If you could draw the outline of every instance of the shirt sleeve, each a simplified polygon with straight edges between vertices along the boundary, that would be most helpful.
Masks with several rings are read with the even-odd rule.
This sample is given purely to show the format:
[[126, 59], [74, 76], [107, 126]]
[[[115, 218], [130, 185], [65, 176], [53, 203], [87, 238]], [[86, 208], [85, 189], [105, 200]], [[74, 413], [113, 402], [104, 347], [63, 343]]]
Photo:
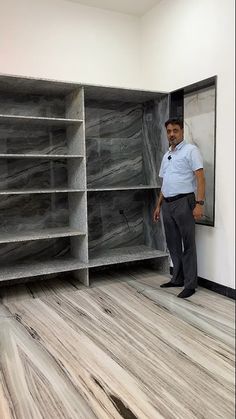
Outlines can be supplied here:
[[203, 168], [203, 159], [199, 149], [197, 148], [199, 147], [194, 146], [190, 154], [190, 165], [193, 171], [195, 171], [199, 169]]

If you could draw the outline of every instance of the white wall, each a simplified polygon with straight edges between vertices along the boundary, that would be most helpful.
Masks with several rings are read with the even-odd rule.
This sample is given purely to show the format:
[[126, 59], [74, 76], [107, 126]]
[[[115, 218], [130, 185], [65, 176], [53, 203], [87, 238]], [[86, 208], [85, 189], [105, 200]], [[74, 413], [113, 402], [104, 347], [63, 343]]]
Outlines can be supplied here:
[[88, 7], [79, 4], [61, 0], [0, 0], [0, 72], [11, 74], [55, 79], [69, 81], [76, 81], [84, 83], [114, 85], [127, 87], [140, 85], [140, 63], [139, 59], [140, 45], [140, 20], [136, 17]]
[[215, 228], [210, 228], [203, 226], [197, 226], [197, 242], [199, 266], [199, 275], [212, 281], [235, 288], [234, 263], [234, 168], [234, 149], [235, 145], [234, 134], [234, 0], [164, 0], [142, 18], [142, 30], [143, 74], [146, 88], [166, 90], [174, 90], [210, 76], [218, 75], [217, 100], [216, 187], [216, 219]]

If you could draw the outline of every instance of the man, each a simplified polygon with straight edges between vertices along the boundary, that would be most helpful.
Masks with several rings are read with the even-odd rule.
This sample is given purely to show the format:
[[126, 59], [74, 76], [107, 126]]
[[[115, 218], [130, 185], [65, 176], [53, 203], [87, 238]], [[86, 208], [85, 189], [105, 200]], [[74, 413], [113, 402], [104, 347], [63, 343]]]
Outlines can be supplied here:
[[167, 244], [173, 264], [173, 276], [170, 282], [160, 285], [164, 288], [185, 286], [178, 296], [179, 298], [187, 298], [194, 294], [197, 286], [197, 261], [195, 239], [195, 220], [199, 220], [204, 214], [205, 180], [202, 157], [198, 149], [195, 145], [189, 144], [183, 139], [183, 122], [181, 119], [173, 118], [165, 122], [169, 146], [169, 150], [164, 156], [162, 161], [159, 175], [163, 180], [161, 191], [153, 216], [154, 223], [160, 219], [160, 211], [162, 210], [165, 231]]

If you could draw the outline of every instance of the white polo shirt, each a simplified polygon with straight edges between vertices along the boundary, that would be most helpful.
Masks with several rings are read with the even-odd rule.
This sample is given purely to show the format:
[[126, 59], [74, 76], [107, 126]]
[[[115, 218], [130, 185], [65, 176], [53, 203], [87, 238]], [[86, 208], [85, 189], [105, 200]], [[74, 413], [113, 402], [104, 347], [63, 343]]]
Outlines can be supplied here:
[[200, 152], [197, 146], [190, 144], [184, 140], [176, 146], [174, 150], [169, 149], [165, 154], [162, 160], [159, 175], [163, 180], [163, 182], [161, 190], [165, 198], [170, 197], [180, 194], [195, 192], [196, 188], [196, 177], [194, 171], [203, 168], [203, 160]]

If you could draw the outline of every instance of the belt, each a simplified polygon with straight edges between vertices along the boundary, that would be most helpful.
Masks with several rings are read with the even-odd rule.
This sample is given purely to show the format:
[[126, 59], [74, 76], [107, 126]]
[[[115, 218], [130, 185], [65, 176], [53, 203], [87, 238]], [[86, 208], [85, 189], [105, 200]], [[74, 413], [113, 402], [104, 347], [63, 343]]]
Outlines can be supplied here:
[[164, 196], [164, 201], [168, 202], [172, 202], [182, 198], [186, 196], [192, 195], [194, 193], [187, 193], [183, 194], [179, 194], [175, 196], [171, 197], [167, 197], [166, 199]]

